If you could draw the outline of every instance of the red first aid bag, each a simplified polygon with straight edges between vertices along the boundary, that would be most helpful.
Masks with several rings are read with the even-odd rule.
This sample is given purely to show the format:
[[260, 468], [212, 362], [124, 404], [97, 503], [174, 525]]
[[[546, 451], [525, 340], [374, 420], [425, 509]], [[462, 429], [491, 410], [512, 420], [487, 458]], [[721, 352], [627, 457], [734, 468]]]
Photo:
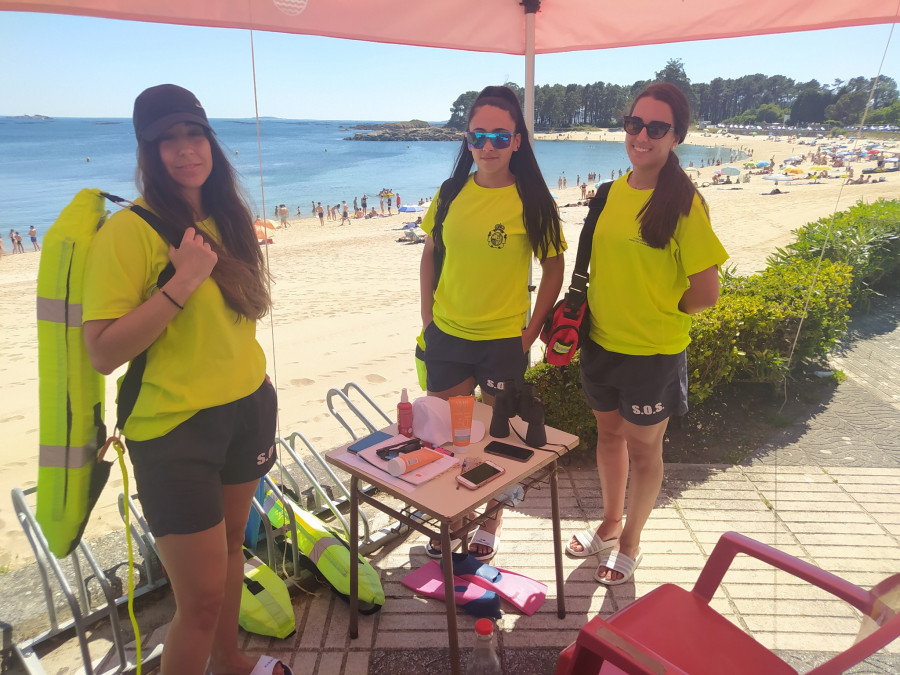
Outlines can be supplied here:
[[588, 271], [594, 230], [599, 216], [605, 206], [612, 182], [602, 185], [590, 203], [589, 210], [579, 241], [576, 261], [571, 283], [563, 299], [559, 301], [545, 319], [540, 338], [547, 346], [545, 353], [545, 361], [551, 365], [562, 366], [569, 364], [584, 340], [589, 339], [590, 313], [587, 299]]

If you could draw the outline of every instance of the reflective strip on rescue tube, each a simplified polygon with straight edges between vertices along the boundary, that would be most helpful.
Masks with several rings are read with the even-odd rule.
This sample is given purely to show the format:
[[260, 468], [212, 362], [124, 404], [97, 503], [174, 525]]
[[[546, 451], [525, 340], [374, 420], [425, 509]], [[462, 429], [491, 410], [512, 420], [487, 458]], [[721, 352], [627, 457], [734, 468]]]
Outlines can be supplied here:
[[239, 625], [248, 632], [284, 639], [295, 632], [295, 618], [288, 590], [283, 580], [248, 549], [244, 547], [245, 564], [239, 618]]
[[106, 437], [104, 423], [104, 378], [92, 368], [83, 339], [81, 302], [83, 289], [82, 283], [89, 244], [98, 227], [105, 220], [105, 201], [98, 190], [82, 190], [63, 211], [44, 237], [37, 286], [40, 412], [39, 437], [40, 448], [37, 493], [36, 517], [54, 555], [61, 558], [69, 554], [80, 539], [92, 504], [91, 479], [96, 463], [96, 456]]
[[[348, 596], [350, 591], [349, 574], [350, 553], [348, 544], [339, 534], [314, 515], [302, 509], [289, 498], [285, 498], [296, 520], [298, 550], [312, 561], [333, 587], [344, 596]], [[379, 607], [383, 605], [385, 600], [384, 592], [378, 573], [363, 556], [359, 556], [358, 578], [359, 582], [358, 596], [360, 601]], [[269, 489], [266, 494], [263, 507], [273, 527], [280, 528], [289, 524], [289, 516], [280, 502]]]

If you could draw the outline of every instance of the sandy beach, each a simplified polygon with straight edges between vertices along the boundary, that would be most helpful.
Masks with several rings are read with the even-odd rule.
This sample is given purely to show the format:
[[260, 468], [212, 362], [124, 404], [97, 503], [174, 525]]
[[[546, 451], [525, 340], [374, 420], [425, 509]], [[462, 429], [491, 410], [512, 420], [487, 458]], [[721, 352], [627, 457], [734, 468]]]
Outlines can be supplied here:
[[[329, 220], [322, 227], [314, 217], [293, 220], [289, 228], [275, 231], [267, 254], [273, 278], [274, 312], [258, 326], [258, 338], [267, 353], [269, 372], [278, 387], [281, 437], [298, 430], [321, 452], [350, 440], [350, 436], [329, 413], [325, 401], [328, 390], [355, 381], [391, 416], [403, 386], [418, 397], [413, 357], [414, 340], [420, 329], [418, 275], [422, 245], [397, 242], [403, 224], [418, 215], [406, 213], [388, 217], [354, 221], [342, 227]], [[754, 174], [748, 183], [712, 186], [713, 166], [699, 169], [698, 184], [711, 183], [700, 190], [709, 204], [713, 225], [739, 273], [748, 274], [763, 269], [768, 254], [793, 240], [792, 230], [860, 201], [900, 198], [900, 174], [889, 173], [885, 182], [849, 186], [838, 177], [811, 184], [806, 181], [777, 185], [785, 194], [768, 195], [776, 184]], [[0, 322], [3, 338], [0, 348], [0, 436], [5, 444], [0, 473], [0, 494], [9, 495], [12, 488], [34, 486], [37, 475], [38, 437], [38, 386], [35, 296], [40, 253], [10, 255], [8, 242], [0, 264]], [[691, 132], [687, 143], [751, 150], [753, 160], [782, 159], [810, 151], [810, 147], [759, 137], [713, 137]], [[6, 496], [0, 498], [0, 572], [27, 564], [33, 555]], [[116, 466], [86, 531], [89, 539], [123, 527], [115, 503], [123, 481]], [[587, 206], [561, 207], [565, 234], [572, 249], [566, 260], [568, 280], [574, 261], [574, 252]], [[562, 190], [551, 186], [561, 206], [581, 200], [581, 190], [573, 185]], [[108, 377], [107, 421], [112, 420], [115, 378]], [[571, 181], [598, 168], [573, 166], [566, 170]], [[604, 132], [600, 140], [621, 140], [625, 132]], [[856, 177], [875, 162], [852, 163]], [[583, 133], [567, 135], [567, 141], [586, 137]], [[591, 133], [590, 140], [598, 140], [599, 131]]]

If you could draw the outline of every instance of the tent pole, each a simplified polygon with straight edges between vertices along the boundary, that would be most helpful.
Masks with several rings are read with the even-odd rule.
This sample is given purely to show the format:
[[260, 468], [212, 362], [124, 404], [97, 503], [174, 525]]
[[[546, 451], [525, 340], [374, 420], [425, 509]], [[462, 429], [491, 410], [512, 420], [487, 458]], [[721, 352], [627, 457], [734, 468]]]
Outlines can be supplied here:
[[[540, 0], [523, 0], [522, 4], [525, 12], [525, 98], [524, 113], [529, 141], [533, 147], [534, 141], [534, 74], [535, 52], [535, 14], [540, 6]], [[533, 277], [533, 263], [529, 260], [528, 286], [530, 290], [534, 284]], [[530, 300], [526, 319], [526, 323], [530, 322], [532, 313]], [[528, 366], [532, 366], [532, 355], [530, 349], [528, 355]]]
[[531, 12], [526, 5], [525, 25], [525, 118], [529, 136], [529, 140], [533, 143], [534, 139], [534, 75], [535, 53], [535, 14], [536, 8]]

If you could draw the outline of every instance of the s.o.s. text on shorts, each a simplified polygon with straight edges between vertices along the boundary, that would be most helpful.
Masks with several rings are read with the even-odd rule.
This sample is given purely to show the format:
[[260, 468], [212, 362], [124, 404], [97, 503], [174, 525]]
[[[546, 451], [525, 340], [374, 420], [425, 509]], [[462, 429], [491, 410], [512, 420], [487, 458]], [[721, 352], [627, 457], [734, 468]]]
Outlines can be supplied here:
[[687, 381], [686, 350], [677, 354], [631, 355], [610, 352], [591, 340], [587, 340], [580, 351], [582, 387], [590, 409], [600, 412], [618, 411], [625, 420], [640, 426], [651, 426], [673, 416], [684, 415], [687, 411]]
[[218, 524], [224, 518], [223, 485], [239, 484], [257, 480], [267, 473], [276, 460], [274, 443], [277, 409], [277, 397], [273, 386], [267, 379], [253, 394], [229, 403], [202, 410], [162, 437], [145, 441], [127, 441], [128, 448], [143, 513], [154, 536], [201, 532]]

